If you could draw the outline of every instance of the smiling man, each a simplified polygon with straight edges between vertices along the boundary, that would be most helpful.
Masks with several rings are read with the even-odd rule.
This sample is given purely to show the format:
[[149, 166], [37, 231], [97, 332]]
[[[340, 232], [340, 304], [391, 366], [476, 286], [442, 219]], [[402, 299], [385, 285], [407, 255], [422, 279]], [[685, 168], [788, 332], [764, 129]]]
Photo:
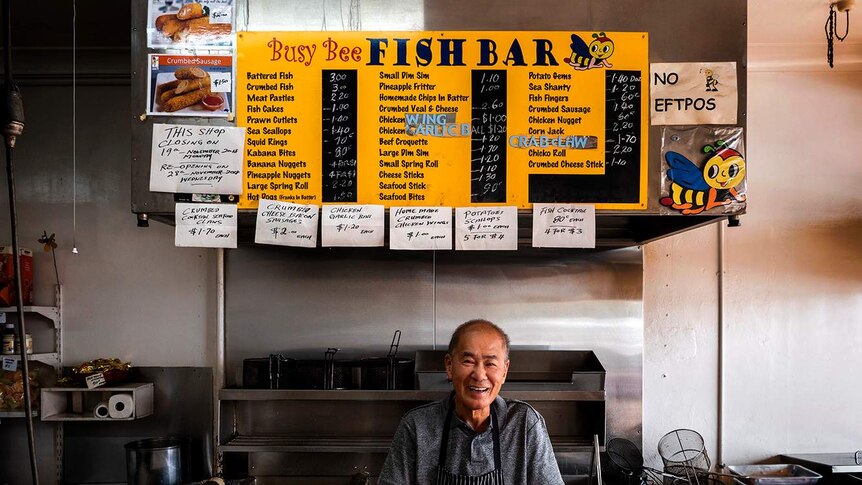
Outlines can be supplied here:
[[563, 483], [554, 455], [543, 418], [527, 403], [498, 396], [509, 369], [509, 337], [497, 325], [485, 320], [471, 320], [459, 326], [452, 335], [445, 359], [447, 375], [453, 386], [453, 393], [449, 398], [422, 406], [408, 412], [402, 419], [377, 483], [381, 485], [437, 485], [454, 484], [499, 485], [527, 484], [558, 485]]

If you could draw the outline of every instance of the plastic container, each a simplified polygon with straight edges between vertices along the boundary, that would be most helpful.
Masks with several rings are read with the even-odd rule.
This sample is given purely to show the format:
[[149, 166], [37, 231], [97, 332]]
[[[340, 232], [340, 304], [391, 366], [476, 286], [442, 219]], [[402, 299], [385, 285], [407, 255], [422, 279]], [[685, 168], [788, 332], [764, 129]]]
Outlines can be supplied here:
[[191, 448], [191, 440], [186, 438], [168, 437], [146, 439], [132, 442], [125, 444], [128, 485], [181, 485], [190, 482], [191, 468], [190, 458]]
[[[0, 246], [0, 306], [13, 306], [17, 305], [17, 293], [15, 285], [14, 260], [12, 246]], [[19, 257], [22, 282], [23, 297], [22, 298], [24, 305], [32, 305], [33, 301], [32, 297], [33, 293], [33, 253], [31, 249], [19, 248]]]
[[[16, 336], [15, 332], [14, 325], [10, 323], [5, 323], [2, 335], [2, 355], [12, 355], [16, 354]], [[5, 314], [0, 314], [3, 318], [5, 321]]]

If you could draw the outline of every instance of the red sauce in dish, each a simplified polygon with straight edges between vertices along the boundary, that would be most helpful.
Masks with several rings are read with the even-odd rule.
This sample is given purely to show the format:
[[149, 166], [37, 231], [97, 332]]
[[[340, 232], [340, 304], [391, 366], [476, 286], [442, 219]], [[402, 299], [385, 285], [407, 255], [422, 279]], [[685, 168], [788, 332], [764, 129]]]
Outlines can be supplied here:
[[207, 96], [203, 98], [203, 103], [211, 106], [216, 106], [221, 105], [223, 101], [221, 97], [215, 96]]

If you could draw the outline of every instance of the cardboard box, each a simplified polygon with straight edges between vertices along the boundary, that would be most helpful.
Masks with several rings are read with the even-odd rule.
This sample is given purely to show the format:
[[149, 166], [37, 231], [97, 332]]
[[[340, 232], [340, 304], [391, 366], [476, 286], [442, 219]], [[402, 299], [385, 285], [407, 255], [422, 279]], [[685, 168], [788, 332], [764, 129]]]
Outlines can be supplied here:
[[[15, 289], [13, 251], [12, 246], [0, 246], [0, 306], [13, 306], [17, 304], [17, 297]], [[19, 248], [19, 252], [21, 268], [23, 296], [23, 305], [33, 305], [33, 253], [31, 249]]]

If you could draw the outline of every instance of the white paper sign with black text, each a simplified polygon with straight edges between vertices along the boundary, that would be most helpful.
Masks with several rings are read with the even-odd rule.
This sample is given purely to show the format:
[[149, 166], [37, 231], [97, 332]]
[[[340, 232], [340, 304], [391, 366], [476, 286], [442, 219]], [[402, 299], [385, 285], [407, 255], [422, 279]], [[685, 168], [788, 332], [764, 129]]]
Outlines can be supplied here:
[[242, 194], [242, 180], [243, 146], [245, 138], [245, 128], [221, 126], [200, 126], [161, 124], [153, 124], [150, 181], [150, 190], [156, 192], [220, 194]]
[[546, 204], [534, 203], [533, 208], [533, 247], [582, 248], [595, 248], [596, 227], [595, 222], [595, 206], [584, 204]]
[[390, 207], [390, 249], [403, 250], [452, 250], [452, 207]]
[[737, 71], [735, 62], [715, 62], [711, 63], [651, 63], [650, 68], [650, 81], [651, 125], [698, 125], [721, 124], [733, 125], [737, 123], [738, 101]]
[[324, 205], [322, 209], [321, 231], [322, 247], [379, 247], [384, 245], [385, 228], [384, 217], [385, 209], [383, 205]]
[[107, 383], [103, 373], [99, 372], [101, 373], [91, 374], [85, 378], [85, 382], [88, 388], [91, 389], [103, 386]]
[[307, 205], [276, 201], [261, 198], [258, 207], [255, 236], [255, 243], [299, 247], [316, 247], [318, 229], [319, 209], [318, 205]]
[[517, 250], [518, 211], [516, 206], [500, 206], [498, 207], [468, 207], [455, 209], [455, 250]]
[[176, 224], [175, 231], [175, 245], [179, 247], [237, 248], [237, 206], [233, 204], [211, 204], [177, 203], [175, 217]]

